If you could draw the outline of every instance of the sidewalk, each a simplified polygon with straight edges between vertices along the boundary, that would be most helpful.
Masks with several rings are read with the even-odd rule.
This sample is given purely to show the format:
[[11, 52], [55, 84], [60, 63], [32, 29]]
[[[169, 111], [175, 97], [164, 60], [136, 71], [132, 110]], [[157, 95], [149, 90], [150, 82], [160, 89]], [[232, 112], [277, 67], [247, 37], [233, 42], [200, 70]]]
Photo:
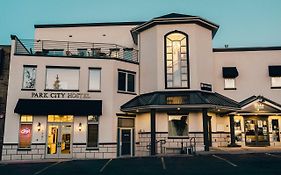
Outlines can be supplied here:
[[200, 155], [217, 154], [242, 154], [259, 153], [281, 153], [281, 147], [271, 146], [267, 146], [269, 147], [213, 147], [209, 149], [211, 150], [207, 152], [203, 151], [201, 151], [196, 153]]

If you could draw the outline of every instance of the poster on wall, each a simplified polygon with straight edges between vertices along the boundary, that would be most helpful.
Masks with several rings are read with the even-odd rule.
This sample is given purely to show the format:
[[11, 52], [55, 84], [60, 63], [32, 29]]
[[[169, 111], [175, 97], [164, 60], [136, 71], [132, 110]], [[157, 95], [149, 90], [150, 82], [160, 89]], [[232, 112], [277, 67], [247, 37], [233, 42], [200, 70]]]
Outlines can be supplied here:
[[20, 148], [30, 148], [30, 146], [32, 135], [32, 124], [21, 124], [20, 128], [19, 145]]

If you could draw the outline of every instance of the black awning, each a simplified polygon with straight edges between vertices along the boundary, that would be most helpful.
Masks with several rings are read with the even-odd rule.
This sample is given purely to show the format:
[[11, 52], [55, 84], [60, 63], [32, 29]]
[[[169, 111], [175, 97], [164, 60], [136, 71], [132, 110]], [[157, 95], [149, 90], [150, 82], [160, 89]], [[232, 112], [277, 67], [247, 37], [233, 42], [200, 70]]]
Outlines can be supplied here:
[[276, 77], [281, 76], [281, 66], [277, 65], [273, 66], [270, 66], [268, 67], [269, 71], [269, 76], [274, 77]]
[[41, 99], [37, 100], [33, 99], [19, 99], [15, 108], [14, 112], [19, 114], [34, 115], [102, 115], [102, 101], [100, 100], [53, 100]]
[[223, 74], [223, 78], [235, 78], [239, 75], [236, 67], [224, 67], [222, 68]]

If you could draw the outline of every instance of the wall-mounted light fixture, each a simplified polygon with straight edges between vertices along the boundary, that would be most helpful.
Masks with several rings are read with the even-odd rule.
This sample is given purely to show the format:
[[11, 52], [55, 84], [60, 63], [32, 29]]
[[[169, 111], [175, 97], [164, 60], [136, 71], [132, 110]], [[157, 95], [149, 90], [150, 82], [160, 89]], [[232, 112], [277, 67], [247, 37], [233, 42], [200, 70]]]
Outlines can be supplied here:
[[80, 132], [82, 129], [82, 123], [79, 123], [79, 127], [78, 128]]
[[39, 132], [41, 129], [41, 124], [42, 123], [38, 122], [37, 129]]

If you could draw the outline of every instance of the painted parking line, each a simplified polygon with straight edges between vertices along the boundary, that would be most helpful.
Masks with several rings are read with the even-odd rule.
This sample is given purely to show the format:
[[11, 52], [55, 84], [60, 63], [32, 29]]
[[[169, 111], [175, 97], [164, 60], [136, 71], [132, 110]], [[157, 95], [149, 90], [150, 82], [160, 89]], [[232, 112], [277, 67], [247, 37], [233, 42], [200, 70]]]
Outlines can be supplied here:
[[211, 155], [214, 157], [218, 159], [222, 160], [235, 167], [239, 166], [235, 164], [224, 158], [214, 155]]
[[100, 169], [100, 172], [103, 172], [106, 167], [107, 165], [108, 167], [108, 164], [114, 159], [109, 159], [111, 160], [108, 160], [104, 166]]
[[281, 158], [281, 156], [280, 155], [276, 155], [268, 153], [264, 153], [267, 155], [272, 157]]
[[163, 170], [166, 170], [166, 165], [165, 164], [164, 157], [161, 157], [162, 166]]
[[56, 162], [38, 171], [33, 174], [33, 175], [37, 175], [43, 172], [52, 167], [56, 166], [58, 164], [62, 163], [62, 161], [57, 161], [59, 162]]

